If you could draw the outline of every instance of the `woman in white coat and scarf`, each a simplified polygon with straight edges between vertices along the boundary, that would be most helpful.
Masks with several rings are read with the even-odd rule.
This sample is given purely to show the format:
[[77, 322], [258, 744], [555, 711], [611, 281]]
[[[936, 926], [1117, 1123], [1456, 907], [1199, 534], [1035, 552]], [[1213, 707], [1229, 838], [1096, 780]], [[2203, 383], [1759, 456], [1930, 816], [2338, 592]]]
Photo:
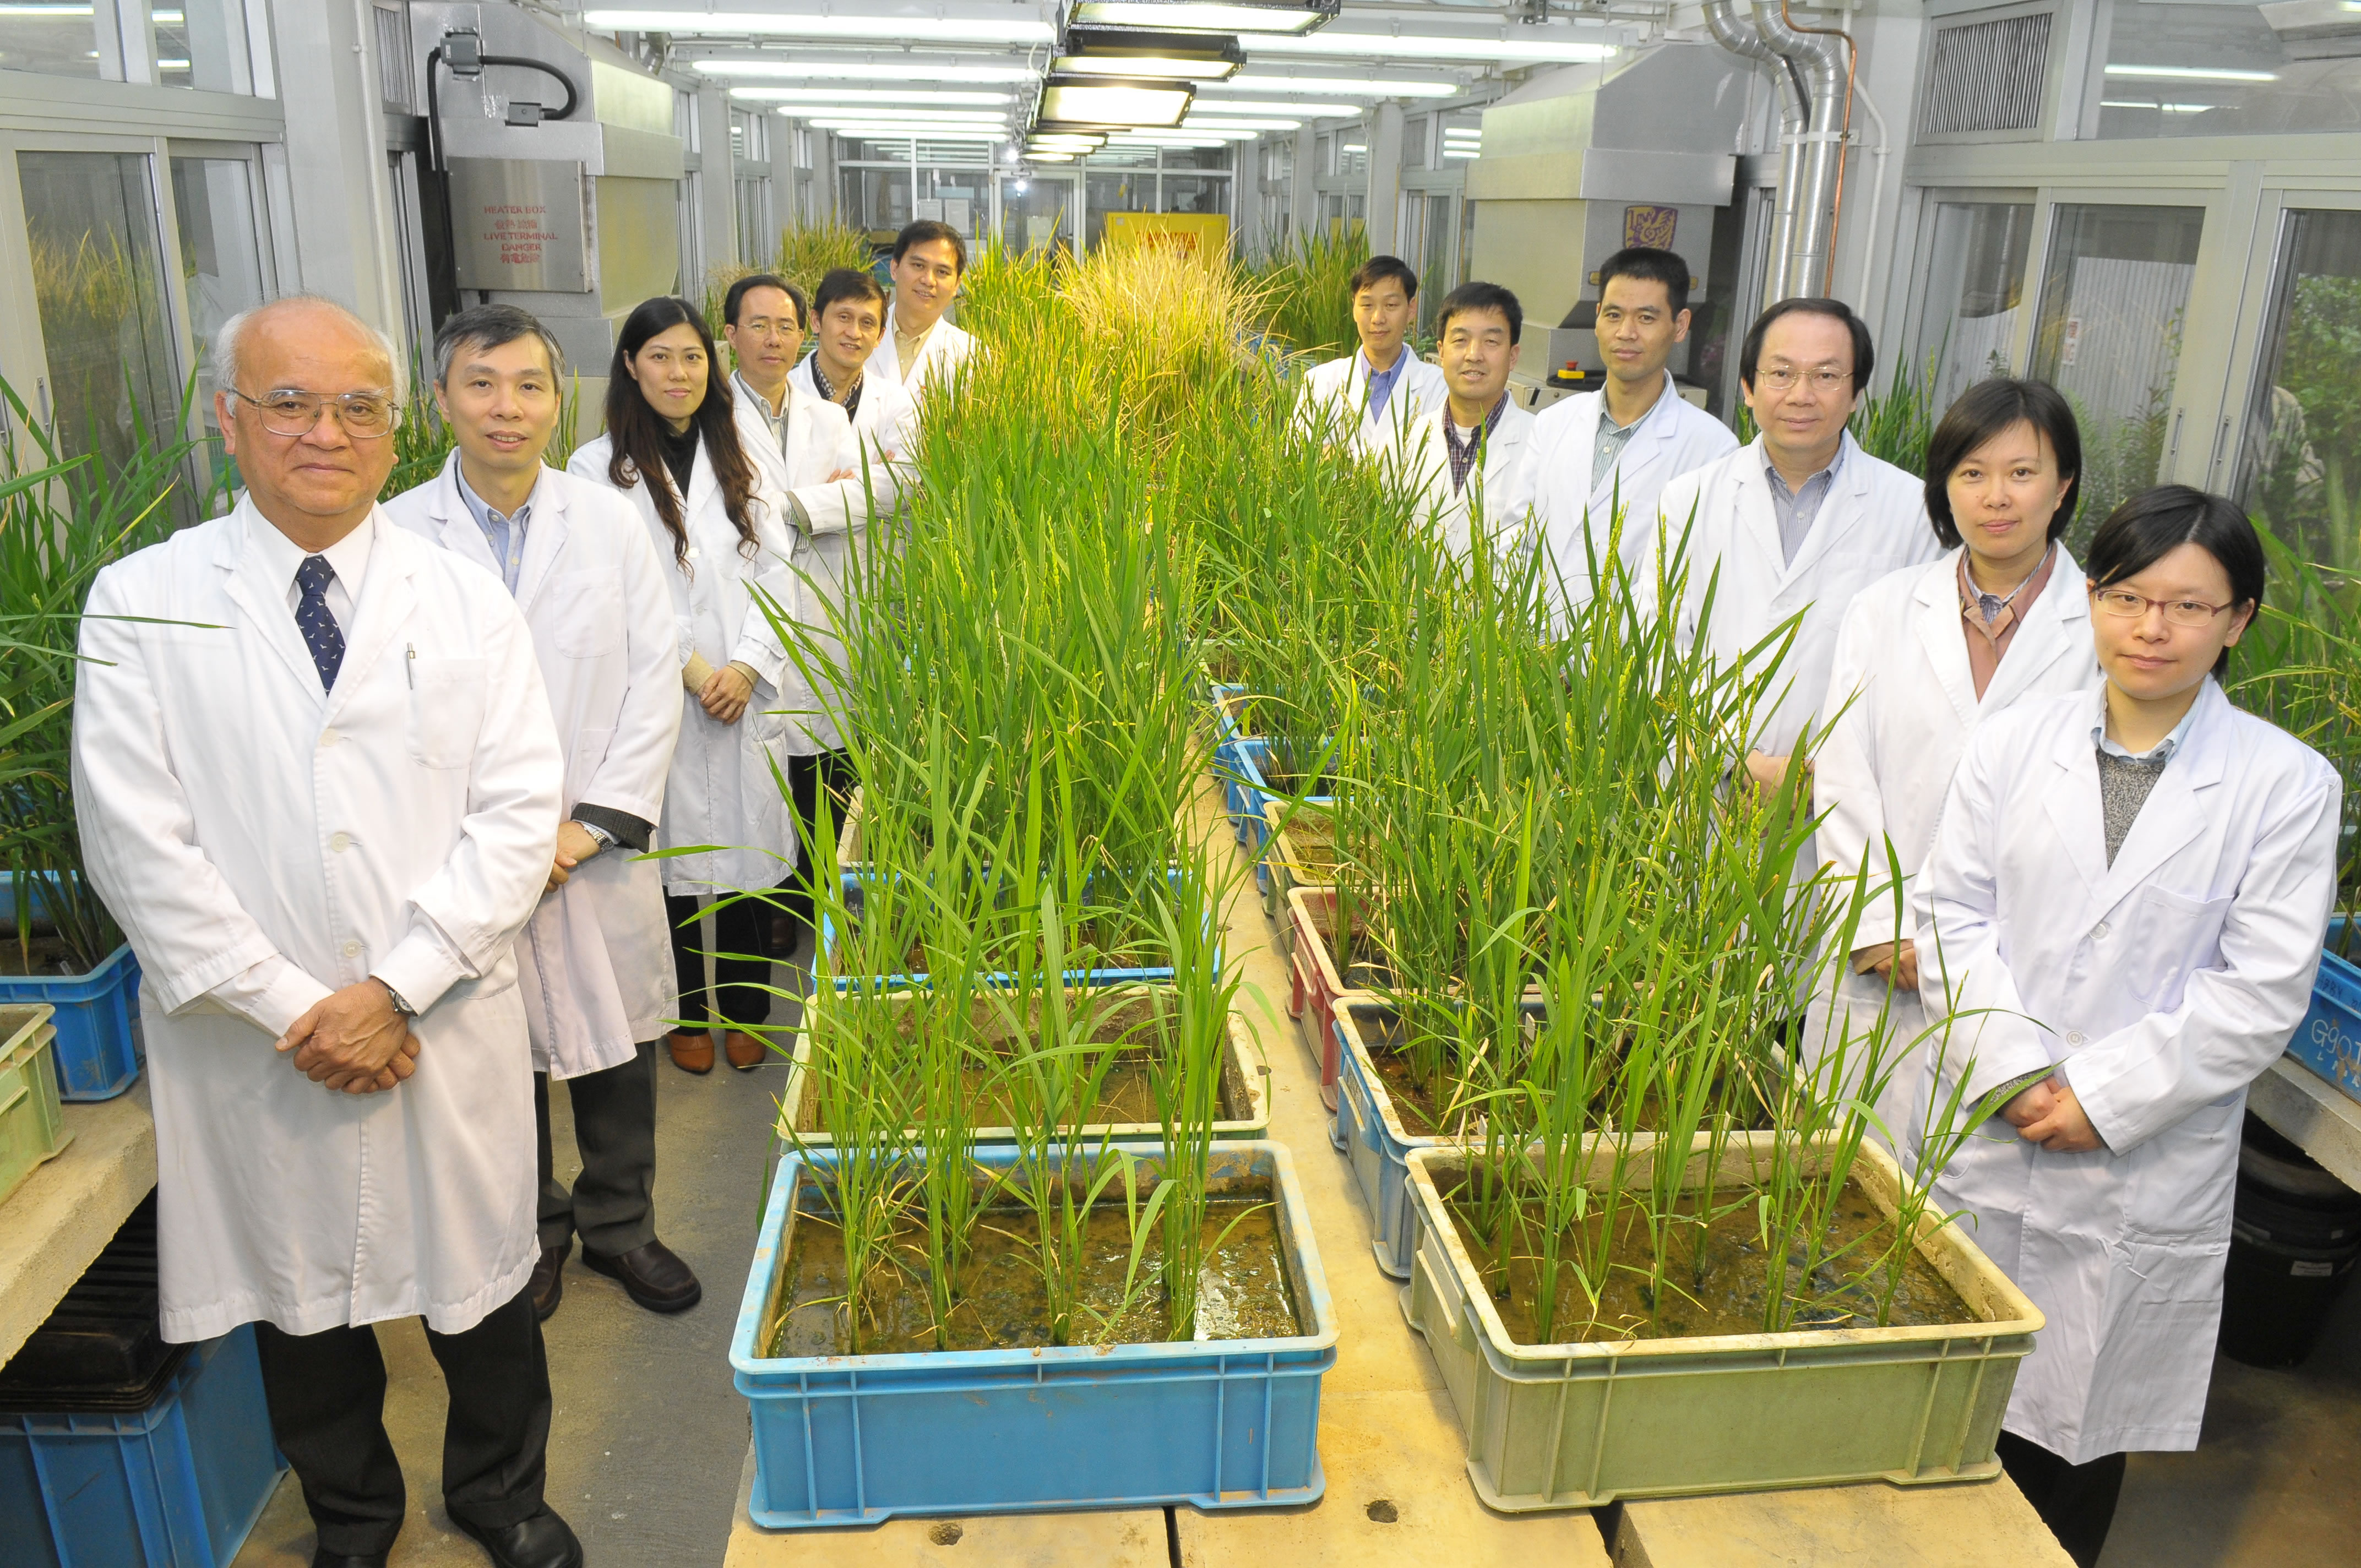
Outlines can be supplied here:
[[2229, 501], [2175, 485], [2148, 491], [2120, 507], [2094, 536], [2086, 570], [2103, 687], [2026, 700], [1978, 729], [1959, 765], [1919, 890], [1919, 978], [1929, 1015], [1953, 1023], [1932, 1092], [2002, 1107], [1938, 1179], [1934, 1198], [2043, 1310], [2048, 1324], [2018, 1374], [2004, 1424], [1999, 1457], [2076, 1562], [2095, 1563], [2112, 1520], [2127, 1451], [2195, 1448], [2213, 1364], [2246, 1086], [2278, 1057], [2306, 1011], [2334, 891], [2341, 782], [2326, 760], [2279, 729], [2231, 706], [2218, 681], [2264, 593], [2265, 554], [2246, 516]]
[[[724, 1051], [732, 1067], [750, 1070], [764, 1060], [772, 891], [794, 870], [796, 848], [781, 788], [790, 722], [778, 711], [786, 650], [772, 617], [793, 618], [798, 602], [782, 498], [742, 445], [727, 382], [717, 371], [713, 343], [697, 309], [685, 300], [658, 296], [632, 310], [620, 331], [609, 379], [605, 434], [581, 447], [568, 463], [569, 473], [611, 486], [633, 502], [667, 565], [684, 693], [682, 727], [664, 798], [660, 841], [669, 852], [663, 874], [685, 1025], [667, 1036], [674, 1064], [694, 1074], [712, 1069], [711, 1027], [725, 1029]], [[714, 985], [706, 987], [699, 904], [715, 897]]]
[[[1883, 1137], [1906, 1165], [1918, 1144], [1924, 1014], [1918, 1001], [1919, 954], [1907, 902], [1960, 753], [1982, 723], [2029, 696], [2093, 688], [2101, 678], [2092, 648], [2086, 586], [2062, 539], [2074, 515], [2081, 459], [2078, 426], [2069, 402], [2048, 383], [1995, 377], [1968, 389], [1944, 416], [1927, 446], [1925, 498], [1933, 534], [1949, 551], [1937, 561], [1884, 576], [1854, 599], [1840, 628], [1823, 713], [1835, 716], [1815, 756], [1816, 846], [1842, 898], [1857, 875], [1863, 902], [1858, 924], [1825, 969], [1809, 1013], [1803, 1048], [1817, 1063], [1841, 1049], [1851, 1087], [1873, 1087]], [[1871, 1045], [1883, 1017], [1883, 1045]]]

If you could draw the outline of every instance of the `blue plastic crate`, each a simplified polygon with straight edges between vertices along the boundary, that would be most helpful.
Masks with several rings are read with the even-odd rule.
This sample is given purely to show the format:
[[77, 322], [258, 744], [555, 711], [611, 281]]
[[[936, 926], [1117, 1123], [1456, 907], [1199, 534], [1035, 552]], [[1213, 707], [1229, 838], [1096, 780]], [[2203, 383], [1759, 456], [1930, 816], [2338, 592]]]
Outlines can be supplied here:
[[1239, 728], [1227, 705], [1229, 699], [1246, 694], [1248, 688], [1241, 684], [1213, 683], [1210, 686], [1210, 703], [1213, 717], [1215, 734], [1220, 740], [1227, 740], [1243, 737], [1245, 732]]
[[[1312, 1332], [1283, 1339], [801, 1358], [758, 1358], [753, 1346], [770, 1311], [785, 1226], [805, 1173], [831, 1164], [830, 1156], [785, 1156], [775, 1177], [730, 1349], [735, 1384], [751, 1402], [756, 1465], [749, 1514], [759, 1526], [780, 1529], [860, 1525], [899, 1515], [959, 1514], [1191, 1504], [1203, 1509], [1311, 1504], [1325, 1488], [1315, 1444], [1323, 1376], [1335, 1360], [1336, 1325], [1301, 1192], [1284, 1146], [1254, 1141], [1216, 1148], [1213, 1170], [1267, 1176], [1278, 1192], [1299, 1312]], [[978, 1150], [973, 1158], [989, 1168], [1014, 1163], [1011, 1150]], [[1155, 1146], [1120, 1146], [1153, 1164], [1160, 1156]]]
[[47, 1003], [54, 1008], [55, 1054], [61, 1099], [68, 1102], [104, 1101], [123, 1093], [137, 1079], [141, 1067], [131, 1027], [140, 974], [138, 963], [127, 943], [114, 951], [93, 970], [80, 975], [0, 975], [0, 1003]]
[[[1242, 738], [1231, 743], [1235, 771], [1239, 776], [1237, 794], [1232, 808], [1238, 841], [1257, 857], [1262, 853], [1268, 826], [1261, 808], [1268, 802], [1285, 803], [1295, 798], [1270, 789], [1262, 769], [1270, 747], [1267, 740]], [[1306, 805], [1334, 808], [1334, 795], [1301, 796]]]
[[[1147, 981], [1170, 981], [1174, 974], [1171, 966], [1115, 969], [1079, 969], [1063, 971], [1062, 979], [1070, 986], [1102, 986]], [[858, 986], [864, 994], [897, 990], [924, 988], [930, 983], [930, 975], [922, 972], [876, 976], [832, 975], [832, 984], [840, 994]], [[851, 905], [866, 887], [876, 883], [881, 873], [864, 868], [843, 872], [840, 878], [844, 900]], [[835, 931], [832, 914], [823, 908], [815, 952], [821, 960], [831, 951]], [[982, 984], [997, 987], [1012, 983], [1012, 977], [1004, 971], [983, 976]], [[1217, 937], [1213, 956], [1215, 976], [1219, 975], [1222, 955]], [[1177, 885], [1180, 872], [1169, 873]]]
[[2361, 968], [2330, 952], [2323, 952], [2309, 1010], [2289, 1044], [2288, 1053], [2350, 1097], [2361, 1101]]
[[152, 1407], [133, 1414], [0, 1414], [0, 1561], [13, 1568], [227, 1568], [269, 1498], [285, 1466], [273, 1441], [252, 1327], [196, 1346]]

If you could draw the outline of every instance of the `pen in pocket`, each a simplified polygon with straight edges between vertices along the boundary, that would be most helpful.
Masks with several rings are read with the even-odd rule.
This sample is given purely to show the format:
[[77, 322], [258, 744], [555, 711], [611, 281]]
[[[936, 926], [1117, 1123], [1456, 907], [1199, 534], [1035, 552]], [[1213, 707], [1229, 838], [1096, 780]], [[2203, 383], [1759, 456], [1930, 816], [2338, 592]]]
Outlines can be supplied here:
[[414, 643], [406, 645], [406, 661], [405, 664], [406, 679], [411, 689], [415, 690], [415, 664], [417, 657]]

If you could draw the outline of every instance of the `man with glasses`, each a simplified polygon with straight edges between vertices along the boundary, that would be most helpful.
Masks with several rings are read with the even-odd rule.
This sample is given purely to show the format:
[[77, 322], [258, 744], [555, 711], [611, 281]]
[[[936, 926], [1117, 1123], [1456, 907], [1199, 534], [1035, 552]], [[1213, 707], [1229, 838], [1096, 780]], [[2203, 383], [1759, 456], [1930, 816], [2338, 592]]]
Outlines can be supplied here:
[[214, 342], [215, 415], [247, 488], [235, 510], [110, 566], [96, 578], [83, 621], [73, 745], [74, 796], [91, 877], [140, 958], [147, 1058], [158, 1141], [161, 1332], [170, 1342], [204, 1341], [252, 1321], [276, 1440], [298, 1474], [318, 1531], [314, 1568], [383, 1565], [406, 1514], [403, 1476], [381, 1420], [387, 1374], [373, 1323], [420, 1315], [450, 1395], [441, 1483], [450, 1518], [505, 1568], [570, 1568], [583, 1560], [576, 1537], [543, 1498], [552, 1394], [528, 1285], [536, 1256], [531, 1046], [511, 947], [553, 873], [565, 767], [528, 627], [499, 577], [388, 522], [374, 501], [393, 466], [401, 364], [386, 338], [330, 301], [291, 298], [232, 317]]
[[[1884, 575], [1933, 559], [1941, 550], [1925, 511], [1921, 480], [1862, 451], [1846, 428], [1874, 368], [1873, 346], [1868, 329], [1841, 301], [1800, 296], [1770, 306], [1748, 331], [1741, 350], [1741, 385], [1760, 433], [1753, 442], [1669, 483], [1661, 494], [1654, 554], [1643, 564], [1636, 597], [1651, 609], [1657, 597], [1657, 560], [1677, 561], [1686, 538], [1685, 576], [1676, 601], [1664, 609], [1684, 648], [1701, 639], [1717, 657], [1735, 663], [1770, 641], [1769, 658], [1779, 650], [1773, 630], [1800, 615], [1751, 738], [1746, 772], [1764, 789], [1778, 788], [1806, 724], [1827, 721], [1815, 713], [1827, 691], [1839, 632], [1852, 597]], [[1709, 619], [1704, 607], [1717, 573]]]

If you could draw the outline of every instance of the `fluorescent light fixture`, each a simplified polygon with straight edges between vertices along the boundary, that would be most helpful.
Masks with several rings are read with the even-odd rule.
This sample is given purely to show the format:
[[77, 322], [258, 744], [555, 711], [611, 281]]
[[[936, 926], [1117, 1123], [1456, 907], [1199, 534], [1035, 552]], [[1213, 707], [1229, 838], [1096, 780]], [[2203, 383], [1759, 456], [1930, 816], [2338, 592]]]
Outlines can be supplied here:
[[1173, 131], [1128, 132], [1114, 139], [1112, 144], [1216, 147], [1258, 139], [1258, 133], [1210, 131], [1195, 127], [1184, 126]]
[[1186, 84], [1151, 85], [1090, 77], [1061, 79], [1052, 76], [1044, 84], [1038, 112], [1041, 119], [1081, 124], [1150, 126], [1169, 126], [1178, 123], [1190, 106], [1192, 93]]
[[1334, 13], [1315, 4], [1271, 5], [1218, 3], [1214, 0], [1079, 0], [1071, 20], [1079, 24], [1113, 27], [1169, 27], [1221, 33], [1299, 34], [1311, 31]]
[[1052, 61], [1053, 72], [1165, 80], [1219, 81], [1235, 74], [1244, 62], [1235, 39], [1186, 33], [1164, 33], [1071, 27], [1066, 34], [1064, 52]]
[[1071, 162], [1076, 160], [1077, 154], [1071, 152], [1028, 150], [1027, 157], [1029, 161], [1041, 162]]
[[2224, 105], [2206, 104], [2180, 104], [2142, 101], [2124, 101], [2102, 100], [2102, 106], [2106, 108], [2154, 110], [2170, 114], [2202, 113]]
[[[1616, 44], [1575, 39], [1491, 38], [1459, 36], [1413, 35], [1344, 32], [1330, 29], [1308, 36], [1254, 38], [1247, 46], [1256, 55], [1268, 54], [1508, 63], [1590, 63], [1611, 59], [1620, 52]], [[1521, 34], [1542, 29], [1520, 28]]]
[[2269, 71], [2122, 64], [2109, 64], [2104, 68], [2106, 76], [2137, 79], [2246, 82], [2268, 82], [2279, 80], [2278, 73]]
[[1360, 113], [1358, 105], [1351, 104], [1244, 100], [1211, 96], [1201, 92], [1192, 107], [1192, 113], [1211, 112], [1251, 115], [1290, 116], [1307, 118], [1350, 116]]
[[785, 15], [773, 13], [597, 8], [583, 12], [583, 26], [594, 30], [654, 31], [672, 35], [772, 37], [999, 45], [1036, 45], [1054, 42], [1054, 29], [1038, 19], [986, 20], [896, 16]]
[[1234, 89], [1260, 92], [1282, 92], [1373, 98], [1407, 97], [1451, 97], [1464, 91], [1457, 83], [1411, 81], [1333, 78], [1254, 71], [1233, 77], [1225, 85]]
[[910, 124], [937, 123], [950, 125], [1005, 125], [1007, 118], [1006, 113], [986, 110], [939, 110], [919, 107], [909, 108], [840, 106], [815, 107], [800, 116], [818, 122], [828, 120], [867, 120]]
[[1193, 110], [1182, 122], [1183, 129], [1232, 130], [1260, 132], [1300, 129], [1301, 120], [1275, 118], [1234, 118], [1224, 115], [1211, 115]]
[[1478, 149], [1453, 147], [1447, 147], [1441, 151], [1444, 158], [1464, 159], [1474, 159], [1481, 156]]
[[914, 90], [873, 90], [831, 87], [804, 88], [737, 87], [730, 89], [731, 97], [746, 101], [783, 104], [910, 104], [1004, 106], [1013, 101], [1007, 93]]
[[[38, 19], [88, 17], [93, 16], [93, 6], [89, 5], [41, 4], [0, 4], [0, 17], [35, 18]], [[157, 20], [165, 19], [159, 16]]]
[[692, 67], [702, 74], [762, 78], [877, 82], [946, 82], [1007, 84], [1030, 83], [1038, 80], [1038, 72], [1021, 66], [929, 62], [925, 57], [917, 55], [888, 64], [824, 60], [699, 60]]
[[862, 123], [847, 125], [831, 124], [819, 126], [845, 139], [946, 141], [990, 143], [1001, 140], [1003, 132], [994, 128], [951, 127]]

